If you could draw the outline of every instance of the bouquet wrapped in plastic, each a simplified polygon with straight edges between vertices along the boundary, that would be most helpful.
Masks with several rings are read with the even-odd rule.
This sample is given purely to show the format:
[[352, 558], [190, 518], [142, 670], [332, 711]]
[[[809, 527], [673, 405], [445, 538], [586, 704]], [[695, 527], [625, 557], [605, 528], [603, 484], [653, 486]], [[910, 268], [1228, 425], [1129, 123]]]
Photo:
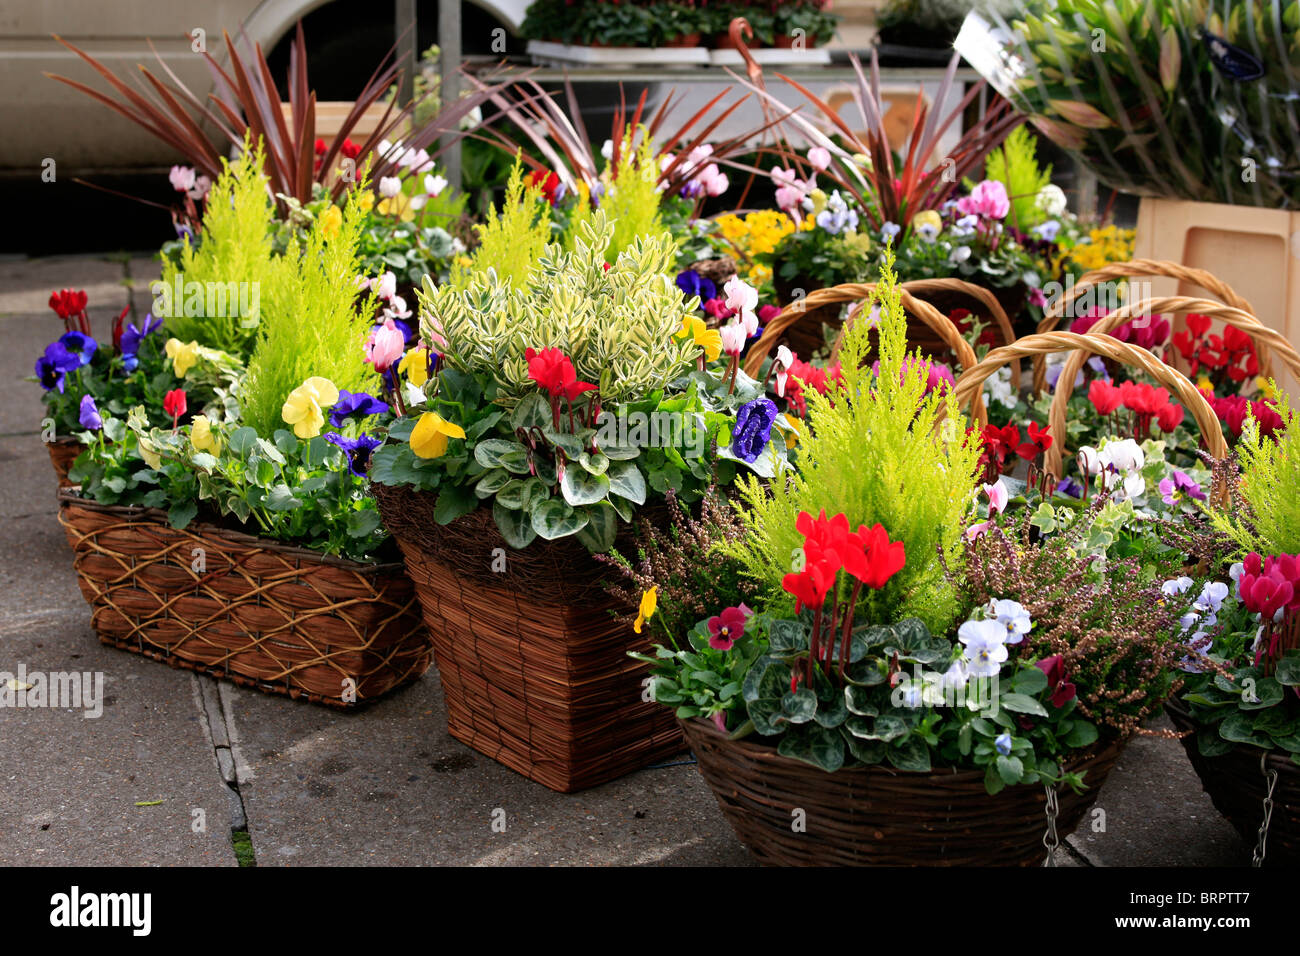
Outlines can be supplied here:
[[1300, 0], [1019, 0], [1008, 15], [1006, 3], [989, 4], [969, 15], [955, 44], [967, 61], [1022, 111], [1039, 131], [1073, 154], [1107, 185], [1136, 194], [1287, 209], [1300, 208]]

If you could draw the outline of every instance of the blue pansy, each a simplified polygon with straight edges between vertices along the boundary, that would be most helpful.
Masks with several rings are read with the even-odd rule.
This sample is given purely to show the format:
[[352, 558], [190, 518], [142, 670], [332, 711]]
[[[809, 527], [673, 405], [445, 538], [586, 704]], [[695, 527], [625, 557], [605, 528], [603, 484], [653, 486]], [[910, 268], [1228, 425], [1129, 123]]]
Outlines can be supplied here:
[[731, 452], [739, 459], [751, 464], [758, 458], [770, 440], [771, 430], [778, 413], [777, 406], [768, 398], [759, 398], [743, 405], [738, 411], [736, 424], [733, 431]]
[[100, 430], [103, 424], [102, 418], [98, 410], [94, 397], [89, 394], [84, 394], [81, 400], [79, 410], [79, 420], [82, 427], [92, 431]]
[[354, 439], [333, 433], [325, 435], [326, 440], [344, 451], [348, 458], [350, 472], [359, 477], [364, 477], [368, 469], [373, 451], [382, 444], [380, 440], [369, 435], [363, 434]]
[[340, 388], [338, 400], [332, 408], [330, 415], [330, 422], [335, 427], [342, 427], [347, 420], [354, 418], [358, 419], [387, 412], [389, 408], [388, 404], [364, 392], [352, 392]]
[[149, 314], [145, 315], [143, 328], [138, 327], [133, 323], [128, 323], [123, 330], [119, 344], [124, 366], [129, 371], [135, 370], [139, 365], [138, 352], [144, 338], [156, 331], [162, 326], [163, 322], [162, 318], [154, 318]]
[[715, 284], [709, 279], [700, 275], [692, 269], [685, 269], [676, 276], [676, 284], [686, 297], [699, 296], [701, 302], [716, 298], [717, 293]]
[[97, 341], [82, 332], [70, 331], [60, 337], [57, 343], [63, 346], [68, 353], [77, 357], [79, 366], [89, 365], [97, 349]]

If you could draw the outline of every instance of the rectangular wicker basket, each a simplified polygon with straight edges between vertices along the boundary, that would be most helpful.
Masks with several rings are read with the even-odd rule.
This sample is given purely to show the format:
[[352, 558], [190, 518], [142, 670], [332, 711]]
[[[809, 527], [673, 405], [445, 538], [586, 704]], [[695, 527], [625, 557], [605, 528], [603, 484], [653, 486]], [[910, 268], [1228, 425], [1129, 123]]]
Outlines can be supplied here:
[[628, 650], [646, 650], [650, 642], [614, 615], [618, 607], [599, 585], [602, 569], [576, 541], [535, 542], [522, 551], [509, 551], [503, 573], [489, 571], [493, 546], [503, 546], [490, 512], [483, 508], [442, 528], [421, 511], [432, 499], [403, 489], [373, 487], [387, 525], [400, 544], [430, 632], [447, 708], [449, 733], [469, 746], [555, 791], [571, 792], [598, 785], [683, 751], [683, 740], [672, 711], [644, 699], [645, 665], [628, 657]]
[[198, 522], [182, 530], [172, 529], [160, 510], [99, 505], [65, 489], [59, 492], [59, 518], [72, 548], [80, 588], [92, 610], [92, 625], [104, 644], [264, 691], [341, 708], [360, 706], [420, 676], [431, 664], [431, 648], [413, 590], [400, 564], [367, 565]]

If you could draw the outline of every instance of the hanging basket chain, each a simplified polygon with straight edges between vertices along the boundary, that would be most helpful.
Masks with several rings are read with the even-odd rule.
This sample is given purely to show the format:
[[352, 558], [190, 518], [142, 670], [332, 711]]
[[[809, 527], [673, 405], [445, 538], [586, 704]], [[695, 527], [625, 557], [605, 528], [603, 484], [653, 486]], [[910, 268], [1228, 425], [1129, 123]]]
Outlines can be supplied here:
[[1252, 867], [1262, 867], [1266, 854], [1266, 843], [1269, 831], [1274, 804], [1273, 797], [1278, 777], [1277, 769], [1269, 769], [1267, 765], [1268, 752], [1261, 753], [1260, 770], [1267, 783], [1267, 788], [1263, 803], [1264, 812], [1262, 821], [1258, 831], [1258, 838], [1257, 845], [1252, 855]]
[[1046, 801], [1045, 806], [1045, 813], [1047, 821], [1043, 844], [1047, 851], [1044, 867], [1053, 867], [1057, 866], [1055, 855], [1060, 843], [1056, 827], [1056, 822], [1059, 810], [1057, 799], [1057, 789], [1055, 784], [1045, 784]]

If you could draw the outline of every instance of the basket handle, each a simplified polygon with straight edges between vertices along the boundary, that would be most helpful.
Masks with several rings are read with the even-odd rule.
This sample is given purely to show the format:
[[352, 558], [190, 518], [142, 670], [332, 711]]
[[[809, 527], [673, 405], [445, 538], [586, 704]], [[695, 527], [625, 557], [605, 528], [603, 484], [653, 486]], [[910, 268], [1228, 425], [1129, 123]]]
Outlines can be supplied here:
[[[941, 277], [928, 279], [910, 280], [900, 285], [919, 300], [929, 301], [930, 295], [937, 292], [953, 292], [964, 295], [979, 302], [987, 311], [988, 316], [1000, 332], [1002, 344], [1011, 344], [1017, 337], [1009, 318], [998, 299], [989, 289], [955, 277]], [[1021, 384], [1020, 362], [1011, 364], [1012, 388], [1018, 394]]]
[[[1267, 345], [1292, 373], [1300, 379], [1300, 354], [1280, 332], [1265, 326], [1250, 313], [1209, 300], [1179, 296], [1150, 299], [1124, 306], [1098, 320], [1090, 330], [1088, 335], [1097, 335], [1109, 332], [1136, 316], [1170, 313], [1175, 314], [1197, 313], [1207, 315], [1244, 332], [1257, 342], [1260, 352]], [[1086, 360], [1082, 353], [1075, 352], [1067, 358], [1056, 387], [1058, 395], [1063, 392], [1065, 396], [1062, 402], [1067, 402], [1073, 390], [1075, 378]]]
[[[1225, 282], [1207, 271], [1168, 260], [1137, 259], [1128, 262], [1112, 263], [1087, 273], [1050, 307], [1037, 327], [1037, 333], [1051, 332], [1056, 329], [1068, 305], [1087, 289], [1113, 279], [1148, 277], [1171, 278], [1199, 286], [1231, 307], [1254, 315], [1254, 311], [1249, 302], [1239, 295]], [[1041, 394], [1046, 387], [1046, 372], [1043, 355], [1038, 355], [1033, 358], [1033, 394]], [[1259, 358], [1261, 370], [1267, 374], [1272, 369], [1267, 352], [1260, 349]]]
[[[819, 306], [864, 301], [875, 297], [876, 283], [848, 283], [813, 291], [803, 299], [788, 306], [769, 322], [760, 338], [750, 349], [743, 370], [752, 378], [757, 378], [764, 360], [786, 331], [811, 309]], [[974, 351], [954, 323], [926, 301], [917, 298], [900, 285], [900, 300], [905, 311], [919, 319], [933, 331], [953, 350], [962, 369], [970, 369], [979, 363]], [[988, 419], [981, 393], [971, 405], [971, 414], [983, 425]], [[838, 353], [840, 340], [837, 336], [834, 351]]]
[[[1217, 417], [1204, 397], [1186, 377], [1145, 350], [1120, 341], [1108, 335], [1084, 335], [1067, 332], [1048, 332], [1025, 336], [1010, 345], [991, 351], [978, 365], [962, 374], [956, 384], [956, 398], [960, 404], [982, 390], [983, 383], [1002, 365], [1023, 357], [1041, 356], [1068, 350], [1079, 350], [1100, 355], [1140, 369], [1171, 389], [1187, 407], [1196, 421], [1211, 455], [1216, 458], [1227, 457], [1228, 451]], [[1054, 441], [1044, 455], [1044, 470], [1058, 481], [1062, 476], [1062, 450], [1065, 432], [1065, 406], [1061, 395], [1069, 395], [1058, 388], [1049, 416], [1049, 425]]]

